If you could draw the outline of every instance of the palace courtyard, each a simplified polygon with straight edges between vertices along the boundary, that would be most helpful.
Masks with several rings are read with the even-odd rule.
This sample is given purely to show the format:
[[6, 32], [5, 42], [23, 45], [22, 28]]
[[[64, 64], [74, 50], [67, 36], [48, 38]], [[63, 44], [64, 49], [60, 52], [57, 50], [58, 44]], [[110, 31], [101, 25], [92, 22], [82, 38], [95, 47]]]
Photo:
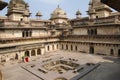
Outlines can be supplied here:
[[95, 55], [83, 53], [78, 52], [60, 51], [56, 51], [54, 52], [50, 52], [40, 56], [36, 57], [32, 57], [29, 62], [25, 62], [15, 61], [10, 61], [5, 63], [1, 63], [1, 67], [3, 75], [4, 80], [119, 80], [120, 78], [120, 68], [119, 70], [120, 65], [120, 61], [119, 59], [115, 57], [107, 56], [108, 57], [101, 55]]

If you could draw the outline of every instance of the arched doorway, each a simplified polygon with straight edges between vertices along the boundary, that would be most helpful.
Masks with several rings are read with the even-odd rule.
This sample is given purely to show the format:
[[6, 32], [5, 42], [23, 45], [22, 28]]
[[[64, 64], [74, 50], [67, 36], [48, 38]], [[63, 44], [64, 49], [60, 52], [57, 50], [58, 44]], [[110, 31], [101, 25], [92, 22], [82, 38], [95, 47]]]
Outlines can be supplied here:
[[120, 48], [118, 51], [118, 57], [120, 57]]
[[62, 43], [62, 49], [64, 49], [64, 45]]
[[18, 54], [16, 54], [15, 57], [16, 60], [18, 60]]
[[50, 49], [48, 45], [47, 48], [48, 52]]
[[26, 51], [25, 54], [25, 56], [30, 57], [29, 51]]
[[58, 48], [58, 43], [57, 45], [57, 50]]
[[31, 56], [35, 56], [35, 50], [32, 50], [31, 52]]
[[94, 47], [92, 46], [90, 46], [89, 52], [90, 54], [94, 54]]
[[73, 46], [71, 44], [71, 51], [73, 51]]
[[78, 47], [76, 45], [75, 48], [76, 52], [78, 49]]
[[112, 48], [110, 51], [110, 55], [113, 56], [114, 54], [114, 50]]
[[41, 49], [38, 49], [37, 51], [37, 55], [41, 55]]
[[68, 45], [66, 45], [66, 50], [68, 50]]

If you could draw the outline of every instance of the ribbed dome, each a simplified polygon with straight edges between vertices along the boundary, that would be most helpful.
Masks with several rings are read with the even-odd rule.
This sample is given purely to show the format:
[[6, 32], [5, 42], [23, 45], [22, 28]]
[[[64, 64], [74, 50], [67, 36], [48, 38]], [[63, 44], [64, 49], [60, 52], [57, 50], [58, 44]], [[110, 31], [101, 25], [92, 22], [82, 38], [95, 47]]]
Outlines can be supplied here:
[[67, 18], [66, 12], [63, 10], [58, 6], [53, 12], [51, 15], [51, 19], [56, 18]]

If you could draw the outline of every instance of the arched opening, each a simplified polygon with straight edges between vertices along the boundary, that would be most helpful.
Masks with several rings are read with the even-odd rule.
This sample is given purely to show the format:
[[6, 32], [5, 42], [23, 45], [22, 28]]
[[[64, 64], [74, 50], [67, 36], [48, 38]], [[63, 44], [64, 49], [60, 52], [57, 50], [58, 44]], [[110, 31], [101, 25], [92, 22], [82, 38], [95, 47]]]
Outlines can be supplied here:
[[35, 56], [35, 50], [32, 50], [31, 52], [31, 56]]
[[88, 35], [90, 35], [90, 30], [87, 31]]
[[41, 49], [38, 49], [37, 51], [37, 55], [41, 55]]
[[96, 16], [96, 20], [97, 19], [100, 17]]
[[16, 54], [15, 57], [16, 60], [18, 60], [18, 54]]
[[64, 45], [62, 43], [62, 49], [64, 49]]
[[25, 37], [25, 32], [23, 30], [22, 35], [22, 37]]
[[71, 51], [73, 51], [73, 46], [71, 44]]
[[50, 49], [48, 45], [47, 48], [48, 52]]
[[94, 32], [95, 35], [97, 35], [97, 29], [95, 29]]
[[30, 37], [32, 37], [32, 31], [30, 29], [29, 36]]
[[58, 43], [57, 45], [57, 50], [58, 48]]
[[95, 30], [91, 29], [91, 35], [94, 35], [94, 31]]
[[94, 47], [92, 45], [89, 50], [90, 55], [91, 54], [94, 54]]
[[30, 57], [29, 51], [26, 51], [25, 54], [25, 56]]
[[29, 37], [29, 33], [30, 32], [26, 31], [26, 37]]
[[113, 56], [114, 54], [114, 50], [112, 48], [110, 51], [110, 55]]
[[20, 21], [23, 21], [23, 18], [21, 18]]
[[118, 57], [120, 57], [120, 48], [118, 51]]
[[78, 47], [76, 45], [75, 48], [76, 52], [78, 49]]
[[66, 45], [66, 50], [68, 50], [68, 45]]

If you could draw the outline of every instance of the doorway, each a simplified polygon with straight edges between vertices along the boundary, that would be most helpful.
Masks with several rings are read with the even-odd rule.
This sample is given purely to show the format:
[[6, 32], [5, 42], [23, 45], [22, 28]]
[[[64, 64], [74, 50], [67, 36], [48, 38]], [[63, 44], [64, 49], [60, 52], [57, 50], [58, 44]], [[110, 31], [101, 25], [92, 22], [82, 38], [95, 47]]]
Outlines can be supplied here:
[[68, 45], [66, 45], [66, 50], [68, 50]]
[[75, 48], [76, 52], [78, 49], [78, 47], [76, 45]]
[[112, 48], [110, 51], [110, 55], [113, 56], [114, 54], [114, 50]]
[[41, 49], [38, 49], [37, 51], [37, 55], [41, 55]]
[[16, 54], [15, 57], [16, 60], [18, 60], [18, 54]]
[[118, 57], [120, 57], [120, 48], [118, 51]]
[[62, 51], [64, 48], [63, 43], [62, 45]]
[[71, 51], [73, 51], [73, 45], [71, 45]]
[[92, 46], [90, 46], [89, 52], [90, 54], [94, 54], [94, 47]]
[[47, 48], [48, 52], [50, 49], [50, 47], [48, 45]]
[[26, 51], [25, 54], [25, 56], [29, 57], [30, 56], [29, 51]]
[[37, 56], [35, 54], [35, 50], [32, 50], [31, 52], [31, 56]]

